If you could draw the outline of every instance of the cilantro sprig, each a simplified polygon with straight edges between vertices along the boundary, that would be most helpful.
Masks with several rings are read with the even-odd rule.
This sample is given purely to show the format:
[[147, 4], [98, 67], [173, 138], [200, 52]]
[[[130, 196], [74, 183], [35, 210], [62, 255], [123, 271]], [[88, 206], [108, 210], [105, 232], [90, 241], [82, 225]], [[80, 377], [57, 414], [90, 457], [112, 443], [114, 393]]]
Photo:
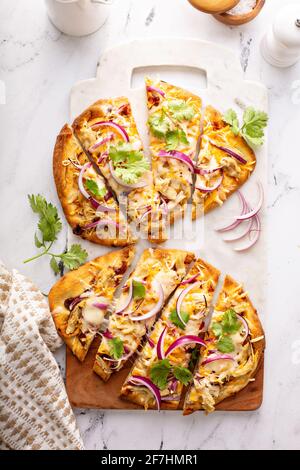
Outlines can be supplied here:
[[133, 287], [133, 298], [136, 299], [144, 299], [146, 295], [146, 289], [144, 285], [140, 282], [136, 280], [134, 280], [132, 281]]
[[85, 185], [88, 190], [92, 195], [96, 197], [103, 198], [107, 192], [107, 189], [104, 187], [100, 188], [97, 183], [97, 182], [91, 179], [87, 179], [85, 182]]
[[23, 262], [27, 263], [46, 255], [51, 256], [50, 265], [55, 274], [59, 273], [62, 267], [72, 270], [77, 268], [86, 261], [88, 254], [79, 244], [73, 244], [69, 250], [60, 254], [55, 254], [50, 251], [54, 242], [57, 240], [57, 237], [63, 227], [56, 207], [50, 203], [48, 203], [44, 197], [39, 194], [37, 195], [28, 195], [30, 205], [34, 213], [38, 214], [39, 218], [38, 226], [39, 234], [35, 233], [34, 237], [35, 247], [44, 249], [39, 253]]
[[225, 353], [229, 353], [234, 351], [235, 347], [233, 342], [230, 336], [238, 332], [241, 328], [241, 323], [237, 316], [235, 311], [232, 309], [230, 309], [225, 312], [221, 322], [219, 323], [213, 323], [211, 328], [214, 334], [218, 340], [217, 344], [217, 348], [220, 352]]
[[[176, 309], [173, 309], [170, 313], [169, 319], [174, 325], [184, 330], [186, 326], [180, 319], [179, 317]], [[184, 322], [187, 323], [189, 319], [189, 314], [185, 312], [181, 312], [181, 316]]]
[[187, 368], [180, 366], [171, 366], [169, 359], [164, 359], [157, 362], [151, 367], [150, 372], [150, 377], [153, 383], [162, 390], [166, 388], [171, 377], [175, 377], [178, 380], [185, 385], [188, 385], [192, 378], [192, 373]]
[[190, 122], [193, 118], [195, 114], [195, 109], [193, 105], [189, 103], [184, 100], [179, 99], [175, 99], [173, 100], [169, 100], [164, 103], [163, 107], [171, 114], [172, 118], [179, 122], [181, 122], [185, 120]]
[[241, 135], [247, 142], [250, 146], [254, 147], [258, 147], [264, 144], [265, 133], [264, 131], [267, 126], [268, 122], [268, 115], [264, 112], [256, 109], [252, 107], [247, 107], [244, 112], [243, 118], [243, 122], [242, 126], [241, 126], [236, 112], [232, 109], [230, 109], [224, 114], [223, 119], [226, 123], [230, 125], [232, 132], [236, 135]]
[[138, 151], [133, 148], [131, 144], [127, 143], [119, 143], [118, 145], [110, 147], [109, 156], [113, 164], [117, 177], [121, 178], [124, 183], [129, 184], [135, 184], [138, 180], [144, 173], [147, 170], [149, 170], [150, 166], [149, 162], [144, 156], [142, 151]]
[[108, 339], [108, 345], [109, 343], [111, 357], [112, 357], [117, 360], [121, 359], [124, 353], [124, 345], [122, 340], [118, 338]]

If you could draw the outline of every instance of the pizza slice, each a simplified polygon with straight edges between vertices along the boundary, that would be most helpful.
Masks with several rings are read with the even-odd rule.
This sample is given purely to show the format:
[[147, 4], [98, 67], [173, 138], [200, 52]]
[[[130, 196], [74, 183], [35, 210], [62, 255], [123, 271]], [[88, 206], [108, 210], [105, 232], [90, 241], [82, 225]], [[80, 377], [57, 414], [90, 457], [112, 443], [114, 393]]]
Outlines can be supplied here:
[[235, 135], [228, 124], [223, 121], [221, 113], [209, 105], [205, 110], [204, 114], [203, 131], [199, 156], [196, 170], [197, 174], [193, 199], [193, 219], [195, 219], [203, 214], [223, 204], [239, 187], [245, 183], [255, 169], [256, 159], [254, 152], [240, 135]]
[[53, 169], [57, 192], [67, 220], [76, 235], [98, 244], [110, 246], [125, 246], [136, 241], [129, 228], [125, 218], [117, 203], [108, 189], [102, 176], [98, 174], [78, 143], [70, 127], [65, 125], [58, 136], [56, 142], [53, 159]]
[[194, 165], [199, 137], [201, 132], [201, 114], [202, 100], [188, 91], [162, 81], [156, 81], [146, 78], [147, 99], [149, 114], [148, 124], [150, 137], [150, 148], [152, 160], [153, 175], [155, 188], [158, 192], [165, 209], [161, 214], [162, 219], [168, 217], [171, 225], [177, 219], [183, 216], [186, 210], [187, 204], [191, 196], [193, 181]]
[[211, 304], [220, 273], [217, 269], [199, 258], [184, 280], [179, 286], [163, 311], [161, 317], [156, 323], [141, 353], [136, 360], [128, 377], [121, 390], [121, 397], [145, 407], [145, 409], [156, 409], [162, 403], [166, 409], [178, 409], [184, 385], [188, 384], [192, 377], [190, 370], [190, 364], [193, 354], [197, 353], [196, 344], [204, 344], [199, 335], [203, 333]]
[[197, 410], [204, 410], [209, 413], [214, 411], [217, 404], [226, 398], [235, 394], [247, 386], [254, 378], [263, 355], [265, 345], [264, 332], [256, 311], [243, 287], [229, 276], [226, 276], [223, 287], [218, 299], [209, 328], [205, 336], [205, 345], [201, 350], [200, 359], [193, 378], [193, 382], [185, 398], [184, 409], [184, 414], [189, 414]]
[[122, 293], [110, 318], [107, 330], [102, 335], [102, 340], [97, 353], [94, 366], [94, 370], [103, 380], [107, 381], [112, 373], [120, 370], [139, 348], [145, 335], [149, 333], [168, 298], [182, 280], [186, 273], [190, 264], [194, 259], [194, 254], [185, 251], [172, 249], [146, 249], [142, 255], [135, 269], [124, 286]]
[[111, 252], [103, 256], [101, 256], [75, 270], [68, 273], [57, 282], [51, 289], [48, 297], [50, 309], [58, 332], [73, 353], [80, 361], [84, 360], [91, 344], [97, 333], [106, 328], [107, 323], [107, 319], [113, 298], [114, 293], [121, 281], [124, 274], [132, 262], [135, 252], [134, 247], [127, 247], [120, 250]]
[[155, 225], [155, 218], [151, 222], [148, 217], [149, 213], [156, 214], [160, 209], [160, 199], [154, 188], [152, 174], [149, 161], [144, 155], [142, 142], [140, 138], [128, 99], [124, 97], [99, 100], [83, 112], [73, 123], [73, 128], [75, 133], [82, 145], [96, 164], [121, 205], [125, 207], [129, 221], [133, 223], [136, 229], [140, 229], [151, 239], [159, 239]]

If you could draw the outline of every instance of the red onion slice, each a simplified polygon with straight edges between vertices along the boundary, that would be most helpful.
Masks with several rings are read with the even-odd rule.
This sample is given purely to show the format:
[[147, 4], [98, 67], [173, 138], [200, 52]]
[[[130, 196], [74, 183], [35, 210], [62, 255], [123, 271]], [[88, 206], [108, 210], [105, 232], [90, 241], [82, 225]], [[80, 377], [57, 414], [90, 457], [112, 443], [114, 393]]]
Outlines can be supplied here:
[[180, 294], [177, 300], [176, 304], [176, 308], [177, 314], [181, 322], [186, 326], [187, 324], [183, 319], [181, 315], [181, 306], [184, 299], [187, 294], [193, 289], [201, 285], [199, 281], [190, 285], [183, 290]]
[[165, 327], [160, 336], [157, 345], [157, 356], [159, 360], [161, 360], [165, 358], [164, 349], [164, 343], [165, 337], [167, 333], [167, 327]]
[[146, 320], [153, 317], [155, 315], [161, 310], [164, 304], [164, 292], [162, 287], [160, 283], [156, 280], [153, 280], [153, 285], [155, 289], [158, 293], [159, 298], [157, 303], [150, 311], [143, 315], [139, 316], [130, 316], [131, 321], [141, 321]]
[[237, 252], [241, 252], [245, 251], [249, 249], [256, 244], [259, 238], [261, 229], [261, 223], [258, 215], [257, 214], [254, 218], [255, 222], [255, 228], [250, 230], [249, 233], [250, 235], [252, 231], [255, 231], [256, 232], [255, 236], [248, 244], [244, 246], [239, 248], [235, 248], [236, 253]]
[[200, 274], [200, 270], [198, 273], [188, 279], [185, 280], [181, 282], [181, 285], [185, 285], [190, 284], [195, 281]]
[[101, 146], [111, 141], [114, 137], [114, 136], [115, 135], [111, 134], [105, 138], [101, 139], [100, 139], [88, 149], [89, 152], [93, 152], [94, 151]]
[[86, 170], [92, 166], [91, 162], [84, 164], [80, 171], [78, 179], [78, 183], [79, 189], [82, 194], [86, 199], [90, 199], [90, 195], [89, 194], [84, 187], [83, 181], [83, 177]]
[[131, 279], [129, 282], [129, 289], [128, 294], [126, 298], [123, 303], [123, 305], [119, 308], [118, 309], [115, 313], [118, 315], [124, 312], [124, 311], [130, 304], [132, 300], [133, 294], [133, 283]]
[[205, 186], [198, 182], [196, 183], [195, 188], [196, 189], [206, 193], [209, 193], [219, 188], [222, 183], [224, 177], [222, 172], [222, 174], [221, 175], [214, 185], [210, 187]]
[[244, 328], [246, 333], [246, 339], [249, 336], [250, 332], [250, 331], [248, 323], [245, 318], [238, 314], [236, 314], [236, 315], [243, 325]]
[[162, 90], [156, 87], [151, 86], [147, 86], [146, 88], [148, 92], [155, 92], [159, 94], [163, 97], [165, 97], [165, 92]]
[[206, 345], [205, 341], [197, 336], [193, 335], [186, 335], [179, 338], [172, 343], [169, 347], [165, 353], [165, 357], [166, 357], [170, 354], [176, 349], [183, 346], [190, 344], [198, 344], [202, 346], [206, 346]]
[[111, 332], [109, 332], [109, 330], [104, 331], [106, 332], [101, 333], [102, 336], [108, 339], [113, 339], [113, 336]]
[[129, 190], [142, 188], [146, 186], [148, 184], [144, 181], [142, 181], [138, 183], [132, 184], [127, 184], [118, 177], [115, 172], [112, 161], [109, 162], [109, 167], [111, 175], [115, 182], [124, 188]]
[[223, 151], [243, 164], [247, 164], [247, 160], [245, 160], [245, 158], [239, 154], [233, 149], [222, 146], [218, 144], [214, 141], [210, 139], [209, 138], [209, 142], [214, 146], [220, 150]]
[[100, 127], [111, 127], [115, 129], [122, 137], [125, 140], [123, 141], [129, 142], [129, 137], [125, 129], [121, 126], [113, 121], [100, 121], [91, 125], [91, 128], [94, 129]]
[[106, 310], [108, 308], [109, 304], [102, 303], [96, 302], [92, 304], [94, 305], [93, 306], [101, 310]]
[[149, 379], [145, 377], [133, 375], [130, 380], [128, 384], [137, 385], [142, 385], [146, 387], [153, 395], [156, 401], [158, 411], [160, 411], [161, 400], [161, 396], [159, 388]]
[[108, 207], [104, 205], [98, 203], [97, 210], [98, 211], [112, 213], [116, 213], [117, 211], [117, 209], [112, 207]]
[[210, 174], [211, 174], [220, 170], [222, 170], [222, 167], [219, 167], [212, 169], [200, 167], [199, 166], [194, 168], [194, 173], [197, 174], [204, 176]]
[[82, 169], [82, 165], [76, 163], [69, 158], [70, 159], [68, 159], [71, 164], [77, 169], [80, 170]]
[[254, 209], [249, 212], [248, 212], [236, 217], [237, 220], [246, 220], [256, 216], [262, 207], [264, 200], [264, 193], [263, 188], [261, 183], [259, 181], [258, 185], [259, 191], [259, 201], [257, 205]]
[[[242, 222], [243, 221], [239, 221], [235, 220], [234, 222], [227, 226], [216, 229], [216, 231], [221, 232], [225, 232], [230, 231], [238, 227]], [[243, 214], [247, 211], [249, 210], [247, 203], [243, 195], [239, 190], [237, 193], [240, 199], [242, 207], [241, 208], [241, 214]]]
[[210, 356], [200, 364], [203, 366], [204, 366], [208, 364], [216, 361], [225, 360], [230, 360], [234, 362], [235, 362], [235, 359], [231, 356], [227, 354], [222, 354], [218, 355], [212, 355]]
[[251, 229], [253, 226], [253, 219], [252, 219], [247, 222], [247, 224], [246, 229], [242, 232], [230, 238], [224, 238], [223, 240], [228, 243], [240, 240], [243, 238], [247, 235], [248, 235], [251, 230]]
[[193, 173], [194, 173], [194, 164], [190, 157], [185, 154], [184, 153], [173, 150], [174, 151], [159, 151], [158, 156], [158, 157], [165, 158], [169, 158], [178, 160], [188, 166], [189, 170]]

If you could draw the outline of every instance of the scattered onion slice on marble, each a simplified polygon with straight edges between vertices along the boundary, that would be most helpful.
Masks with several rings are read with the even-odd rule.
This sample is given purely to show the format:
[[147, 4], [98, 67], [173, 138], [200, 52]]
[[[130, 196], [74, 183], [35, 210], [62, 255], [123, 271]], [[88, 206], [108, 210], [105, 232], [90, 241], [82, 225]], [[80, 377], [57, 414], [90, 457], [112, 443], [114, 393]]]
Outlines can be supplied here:
[[189, 344], [198, 344], [202, 346], [206, 346], [206, 345], [205, 341], [197, 336], [193, 335], [186, 335], [179, 338], [172, 343], [169, 347], [165, 353], [165, 357], [166, 357], [173, 352], [177, 348], [185, 346]]
[[155, 306], [148, 312], [143, 315], [139, 316], [130, 316], [131, 321], [143, 321], [153, 317], [155, 315], [161, 310], [164, 304], [164, 292], [161, 284], [156, 280], [153, 280], [153, 285], [155, 289], [158, 293], [158, 300]]
[[162, 151], [164, 150], [160, 151], [159, 150], [158, 157], [165, 158], [169, 158], [178, 160], [188, 166], [189, 170], [193, 173], [194, 173], [194, 164], [190, 157], [183, 153], [178, 151], [172, 150], [174, 151]]
[[165, 97], [165, 92], [159, 88], [158, 87], [148, 86], [146, 88], [148, 92], [155, 92], [159, 94], [163, 97]]
[[109, 162], [109, 167], [111, 175], [115, 182], [121, 186], [125, 189], [129, 190], [142, 188], [146, 186], [148, 184], [144, 181], [143, 181], [133, 184], [128, 184], [126, 183], [116, 175], [116, 174], [112, 161]]
[[256, 216], [261, 209], [263, 204], [264, 198], [264, 193], [263, 188], [261, 183], [259, 181], [258, 185], [259, 193], [259, 200], [255, 208], [254, 209], [247, 212], [236, 217], [237, 220], [241, 220], [241, 221], [253, 218], [255, 216]]
[[243, 164], [247, 164], [247, 160], [241, 155], [234, 149], [229, 148], [222, 146], [218, 144], [214, 141], [210, 139], [209, 140], [210, 144], [223, 151]]
[[160, 411], [161, 400], [161, 396], [159, 388], [149, 379], [145, 377], [134, 375], [130, 379], [129, 384], [134, 385], [141, 385], [146, 387], [153, 395], [156, 401], [158, 411]]
[[200, 364], [203, 366], [210, 363], [217, 361], [224, 360], [230, 360], [234, 362], [235, 362], [234, 358], [231, 356], [227, 354], [215, 354], [217, 355], [212, 355], [210, 356]]
[[181, 315], [181, 306], [183, 301], [185, 297], [191, 290], [200, 285], [200, 284], [199, 280], [198, 282], [195, 282], [187, 287], [182, 291], [178, 297], [176, 304], [176, 310], [178, 317], [183, 324], [184, 325], [188, 324], [184, 321]]
[[249, 235], [254, 231], [255, 233], [255, 235], [253, 239], [252, 240], [250, 239], [249, 243], [241, 247], [235, 249], [236, 252], [241, 252], [245, 251], [249, 249], [256, 244], [260, 236], [261, 228], [261, 224], [260, 219], [258, 215], [256, 215], [255, 218], [255, 228], [253, 229], [252, 227], [249, 231]]
[[157, 356], [159, 360], [161, 360], [165, 358], [164, 347], [164, 343], [165, 337], [167, 333], [167, 327], [165, 327], [160, 336], [157, 345]]
[[110, 127], [114, 129], [121, 135], [124, 140], [124, 141], [129, 142], [129, 137], [127, 132], [124, 127], [121, 126], [113, 121], [100, 121], [91, 125], [91, 128], [94, 129], [100, 127]]
[[[226, 232], [234, 229], [239, 226], [242, 222], [243, 221], [239, 221], [235, 220], [228, 225], [227, 226], [216, 229], [216, 231], [221, 232]], [[241, 210], [241, 214], [243, 214], [248, 210], [249, 210], [248, 206], [246, 205], [246, 201], [244, 197], [240, 191], [237, 192], [237, 193], [240, 199], [242, 206]]]

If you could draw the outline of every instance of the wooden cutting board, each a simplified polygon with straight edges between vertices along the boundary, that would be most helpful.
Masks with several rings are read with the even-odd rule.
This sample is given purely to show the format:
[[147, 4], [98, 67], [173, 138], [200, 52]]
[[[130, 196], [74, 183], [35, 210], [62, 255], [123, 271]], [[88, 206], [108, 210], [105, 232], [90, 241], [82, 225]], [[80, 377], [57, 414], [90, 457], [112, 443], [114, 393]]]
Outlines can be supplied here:
[[[66, 385], [68, 396], [72, 406], [79, 408], [108, 409], [119, 410], [133, 410], [142, 409], [139, 406], [119, 398], [119, 393], [124, 382], [132, 366], [132, 362], [128, 363], [127, 367], [117, 373], [112, 375], [110, 379], [107, 383], [103, 382], [92, 370], [96, 353], [100, 341], [98, 338], [93, 344], [83, 364], [74, 356], [68, 348], [66, 358]], [[251, 382], [246, 388], [232, 397], [225, 400], [217, 406], [217, 410], [230, 411], [252, 411], [257, 409], [261, 406], [263, 398], [264, 362], [263, 360], [257, 373], [255, 382]], [[182, 402], [179, 408], [182, 409]], [[164, 408], [162, 403], [162, 410]]]
[[[202, 97], [204, 105], [210, 104], [223, 112], [230, 108], [235, 108], [240, 116], [245, 105], [268, 111], [268, 97], [266, 88], [263, 84], [251, 81], [245, 81], [239, 59], [232, 51], [217, 44], [200, 40], [176, 38], [158, 38], [160, 39], [137, 40], [112, 48], [104, 53], [99, 62], [96, 78], [82, 81], [73, 86], [71, 93], [71, 121], [89, 105], [99, 99], [126, 95], [130, 100], [139, 131], [146, 150], [148, 142], [146, 123], [147, 119], [147, 110], [143, 80], [144, 76], [156, 76], [169, 82], [186, 88]], [[223, 275], [228, 274], [243, 283], [263, 322], [266, 305], [267, 277], [267, 236], [265, 210], [261, 213], [263, 230], [258, 244], [250, 252], [240, 253], [234, 252], [231, 244], [225, 243], [214, 228], [224, 225], [239, 209], [237, 198], [233, 196], [222, 208], [214, 210], [205, 217], [205, 224], [199, 227], [194, 238], [169, 240], [163, 247], [184, 249], [194, 251], [196, 255], [206, 260], [220, 269]], [[76, 407], [106, 409], [137, 409], [138, 407], [118, 398], [119, 390], [129, 371], [130, 366], [112, 377], [108, 383], [103, 383], [101, 379], [92, 372], [92, 368], [97, 348], [97, 342], [94, 343], [83, 365], [67, 350], [66, 385], [71, 404]], [[218, 410], [239, 411], [251, 411], [260, 407], [263, 396], [263, 361], [254, 381], [234, 397], [226, 400], [218, 406]], [[256, 181], [261, 181], [266, 191], [267, 185], [267, 144], [257, 151], [257, 165], [254, 173], [242, 190], [248, 199], [255, 204], [257, 193]], [[77, 237], [69, 229], [68, 244], [79, 243], [89, 252], [89, 259], [107, 253], [111, 249], [92, 244]], [[136, 247], [139, 254], [148, 246], [145, 240]]]

